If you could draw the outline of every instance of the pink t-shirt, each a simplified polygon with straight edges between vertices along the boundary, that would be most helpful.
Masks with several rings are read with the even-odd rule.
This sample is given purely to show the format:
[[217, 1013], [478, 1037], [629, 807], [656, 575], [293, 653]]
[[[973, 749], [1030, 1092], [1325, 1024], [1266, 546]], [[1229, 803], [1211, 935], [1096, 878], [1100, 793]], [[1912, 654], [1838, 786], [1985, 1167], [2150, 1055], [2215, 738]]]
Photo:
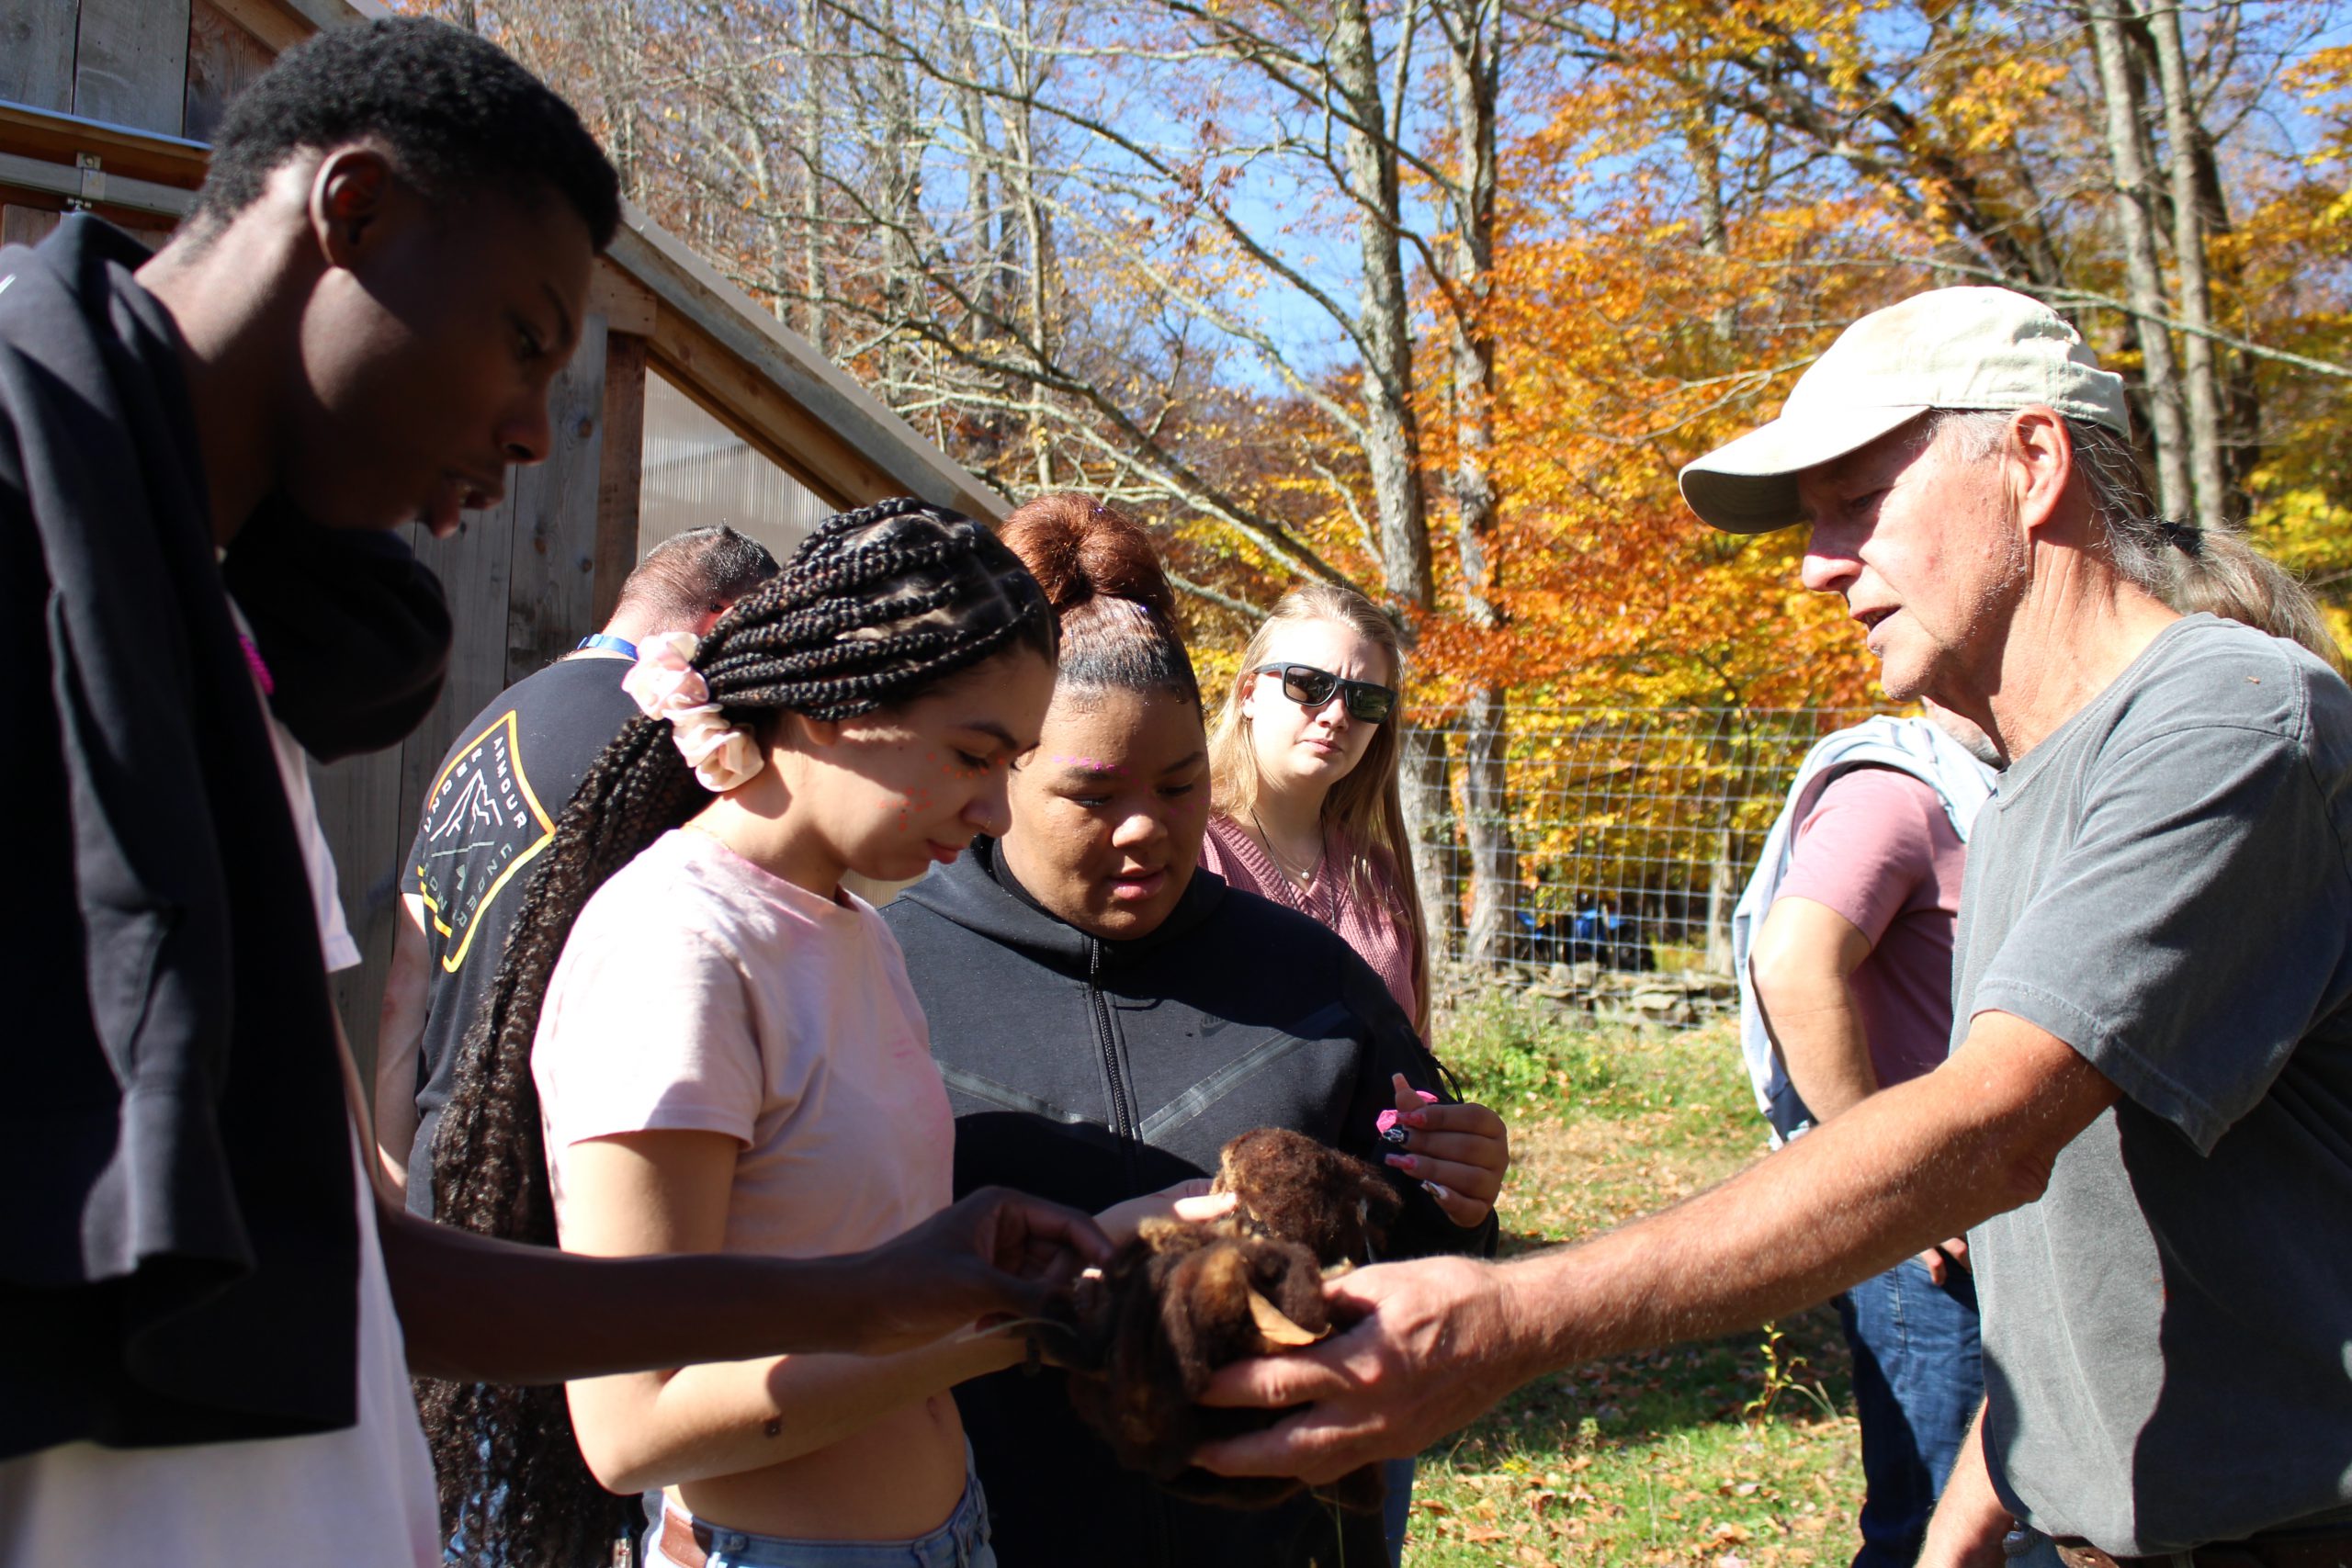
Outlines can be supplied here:
[[1794, 829], [1792, 863], [1775, 897], [1804, 897], [1840, 914], [1872, 942], [1871, 952], [1849, 978], [1882, 1088], [1924, 1075], [1947, 1058], [1951, 1035], [1953, 941], [1965, 851], [1933, 787], [1909, 774], [1885, 768], [1864, 766], [1833, 780]]
[[852, 896], [839, 904], [772, 875], [699, 831], [667, 832], [602, 886], [585, 906], [553, 974], [532, 1055], [559, 1217], [562, 1214], [565, 1154], [579, 1141], [643, 1130], [692, 1129], [720, 1133], [741, 1143], [727, 1224], [726, 1251], [805, 1258], [865, 1248], [900, 1234], [952, 1200], [953, 1116], [898, 945], [872, 907]]
[[1232, 886], [1309, 915], [1335, 931], [1378, 974], [1408, 1018], [1416, 1017], [1417, 998], [1414, 987], [1409, 929], [1399, 917], [1394, 886], [1376, 861], [1367, 862], [1370, 898], [1357, 896], [1346, 870], [1354, 853], [1352, 846], [1336, 832], [1330, 835], [1322, 868], [1310, 887], [1302, 890], [1278, 869], [1248, 832], [1229, 818], [1217, 814], [1209, 819], [1199, 863]]

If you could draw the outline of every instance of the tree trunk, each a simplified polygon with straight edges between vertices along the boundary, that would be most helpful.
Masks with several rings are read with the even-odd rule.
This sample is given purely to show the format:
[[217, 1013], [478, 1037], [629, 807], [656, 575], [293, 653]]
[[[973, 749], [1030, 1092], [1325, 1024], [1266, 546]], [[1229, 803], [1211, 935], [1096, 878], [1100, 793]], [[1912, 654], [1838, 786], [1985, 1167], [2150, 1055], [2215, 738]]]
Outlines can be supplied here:
[[[1389, 139], [1378, 57], [1365, 0], [1339, 0], [1333, 10], [1329, 49], [1329, 82], [1348, 114], [1343, 141], [1344, 168], [1354, 205], [1362, 271], [1359, 325], [1365, 354], [1363, 386], [1365, 455], [1372, 488], [1385, 598], [1396, 610], [1424, 615], [1435, 606], [1432, 558], [1420, 473], [1419, 432], [1412, 402], [1413, 374], [1410, 305], [1398, 240], [1402, 226], [1397, 150]], [[1444, 737], [1441, 731], [1408, 730], [1401, 800], [1416, 859], [1432, 959], [1453, 950], [1460, 921]]]
[[1736, 897], [1734, 884], [1739, 871], [1733, 859], [1732, 806], [1727, 800], [1716, 827], [1714, 848], [1711, 862], [1702, 964], [1707, 973], [1729, 976], [1734, 971], [1730, 933], [1731, 914]]
[[1507, 698], [1502, 689], [1482, 685], [1473, 688], [1465, 708], [1463, 764], [1465, 838], [1471, 890], [1465, 952], [1469, 963], [1483, 967], [1498, 967], [1510, 959], [1513, 896], [1519, 888], [1519, 869], [1510, 813], [1507, 764]]
[[2173, 220], [2173, 242], [2179, 289], [2179, 317], [2185, 327], [2182, 350], [2188, 468], [2198, 525], [2218, 527], [2226, 521], [2227, 497], [2222, 454], [2222, 410], [2215, 364], [2215, 345], [2199, 331], [2211, 326], [2211, 311], [2198, 164], [2203, 132], [2197, 120], [2181, 31], [2179, 0], [2161, 0], [2145, 14], [2153, 39], [2165, 109], [2167, 172]]
[[[1442, 0], [1434, 12], [1446, 36], [1448, 92], [1458, 163], [1447, 197], [1453, 220], [1449, 241], [1439, 253], [1448, 283], [1451, 389], [1456, 458], [1451, 482], [1464, 612], [1470, 623], [1487, 634], [1500, 632], [1508, 619], [1498, 594], [1499, 495], [1493, 473], [1495, 437], [1495, 346], [1486, 313], [1491, 281], [1497, 197], [1497, 103], [1499, 9], [1495, 0]], [[1472, 890], [1466, 953], [1474, 964], [1497, 966], [1510, 958], [1510, 907], [1520, 881], [1508, 788], [1507, 692], [1481, 682], [1469, 693], [1464, 746], [1464, 824]]]
[[1447, 732], [1443, 728], [1408, 726], [1400, 739], [1400, 783], [1414, 873], [1419, 888], [1432, 970], [1455, 950], [1453, 938], [1461, 926], [1460, 886], [1462, 872], [1447, 781], [1449, 763]]
[[2117, 14], [2107, 7], [2115, 0], [2094, 0], [2085, 14], [2103, 90], [2105, 137], [2118, 197], [2115, 212], [2125, 252], [2127, 298], [2141, 351], [2154, 443], [2160, 505], [2167, 516], [2185, 516], [2191, 499], [2186, 462], [2187, 441], [2181, 402], [2181, 388], [2168, 330], [2161, 322], [2169, 314], [2156, 249], [2153, 188], [2137, 105], [2129, 45]]
[[801, 290], [803, 300], [799, 331], [820, 354], [827, 353], [826, 263], [822, 242], [824, 209], [824, 86], [818, 0], [799, 0], [798, 30], [802, 94], [799, 107], [799, 153], [801, 164]]
[[1398, 241], [1402, 226], [1397, 152], [1385, 134], [1385, 100], [1371, 22], [1364, 0], [1340, 0], [1333, 12], [1329, 61], [1332, 84], [1350, 115], [1344, 140], [1344, 164], [1358, 215], [1356, 226], [1362, 266], [1361, 326], [1366, 351], [1363, 394], [1368, 438], [1365, 454], [1372, 479], [1385, 591], [1394, 602], [1416, 611], [1427, 611], [1434, 603], [1430, 546], [1419, 473], [1419, 434], [1411, 399], [1413, 378], [1410, 303]]

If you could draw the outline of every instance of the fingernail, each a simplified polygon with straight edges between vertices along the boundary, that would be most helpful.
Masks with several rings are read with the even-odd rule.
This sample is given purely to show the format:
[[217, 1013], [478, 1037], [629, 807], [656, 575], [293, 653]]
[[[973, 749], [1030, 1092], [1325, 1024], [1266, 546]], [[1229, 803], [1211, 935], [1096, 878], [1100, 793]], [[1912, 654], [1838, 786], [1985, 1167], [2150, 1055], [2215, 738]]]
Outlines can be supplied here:
[[1385, 1156], [1385, 1163], [1390, 1166], [1408, 1172], [1415, 1168], [1418, 1162], [1412, 1155], [1393, 1154]]
[[1425, 1180], [1420, 1183], [1421, 1187], [1434, 1198], [1442, 1201], [1453, 1197], [1450, 1190], [1439, 1183]]
[[1401, 1124], [1410, 1128], [1420, 1129], [1426, 1127], [1426, 1118], [1423, 1112], [1417, 1111], [1404, 1112], [1398, 1119]]

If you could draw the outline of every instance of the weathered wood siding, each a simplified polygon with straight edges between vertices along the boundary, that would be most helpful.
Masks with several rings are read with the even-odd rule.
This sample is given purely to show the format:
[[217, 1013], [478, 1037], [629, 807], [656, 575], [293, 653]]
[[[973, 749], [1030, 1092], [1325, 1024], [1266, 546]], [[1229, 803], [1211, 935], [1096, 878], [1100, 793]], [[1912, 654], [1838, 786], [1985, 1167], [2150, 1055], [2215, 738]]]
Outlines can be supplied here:
[[395, 750], [317, 770], [321, 811], [343, 880], [343, 903], [364, 962], [335, 978], [337, 1000], [362, 1056], [370, 1056], [410, 844], [429, 787], [459, 728], [511, 684], [561, 657], [597, 625], [598, 497], [605, 471], [607, 327], [602, 313], [584, 318], [582, 344], [550, 395], [553, 447], [545, 464], [507, 471], [508, 495], [495, 509], [466, 513], [458, 535], [435, 541], [413, 525], [405, 531], [420, 558], [441, 577], [455, 625], [450, 674], [438, 703], [414, 733]]
[[[647, 367], [658, 364], [686, 395], [803, 486], [811, 510], [911, 492], [982, 515], [1000, 515], [1002, 502], [671, 238], [632, 213], [609, 259], [599, 262], [582, 344], [552, 398], [554, 449], [547, 464], [510, 475], [508, 497], [443, 542], [409, 535], [447, 589], [456, 626], [449, 681], [436, 707], [401, 748], [318, 771], [320, 807], [339, 870], [344, 905], [366, 962], [336, 980], [336, 997], [365, 1069], [370, 1067], [402, 863], [426, 791], [457, 729], [508, 685], [565, 652], [607, 617], [622, 581], [651, 540], [641, 512]], [[234, 98], [280, 52], [320, 29], [382, 13], [366, 0], [0, 0], [0, 243], [37, 243], [70, 209], [88, 209], [160, 245], [201, 177], [205, 149]]]

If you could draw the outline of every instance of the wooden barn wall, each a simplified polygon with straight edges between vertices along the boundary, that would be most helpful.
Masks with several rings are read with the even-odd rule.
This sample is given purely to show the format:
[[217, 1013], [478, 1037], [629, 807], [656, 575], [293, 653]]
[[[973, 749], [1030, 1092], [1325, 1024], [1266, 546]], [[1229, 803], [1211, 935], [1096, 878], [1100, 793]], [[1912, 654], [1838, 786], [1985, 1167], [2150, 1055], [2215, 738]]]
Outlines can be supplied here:
[[[209, 141], [232, 96], [266, 69], [277, 51], [254, 28], [287, 39], [292, 26], [263, 0], [0, 0], [0, 101], [194, 141]], [[35, 243], [54, 228], [69, 204], [64, 194], [17, 186], [0, 179], [0, 243]], [[168, 219], [99, 204], [95, 209], [153, 245], [169, 232]]]
[[[605, 619], [640, 549], [647, 368], [659, 364], [682, 391], [831, 508], [910, 489], [786, 390], [739, 302], [699, 292], [665, 301], [609, 260], [595, 274], [581, 345], [553, 394], [554, 448], [548, 463], [510, 473], [509, 494], [498, 507], [467, 516], [456, 537], [435, 542], [411, 526], [412, 544], [443, 581], [456, 626], [449, 676], [438, 705], [400, 749], [316, 770], [320, 807], [340, 874], [342, 901], [365, 961], [335, 980], [336, 998], [365, 1073], [369, 1075], [404, 855], [441, 757], [461, 726], [507, 686], [561, 655]], [[0, 243], [38, 243], [72, 207], [88, 209], [160, 246], [184, 201], [229, 103], [275, 59], [338, 8], [309, 0], [0, 0]], [[660, 266], [668, 240], [623, 233], [619, 248]]]
[[508, 494], [496, 508], [465, 514], [459, 531], [447, 540], [434, 540], [414, 525], [406, 531], [420, 558], [440, 576], [455, 624], [450, 673], [435, 707], [400, 748], [316, 770], [320, 806], [342, 880], [343, 906], [363, 956], [362, 965], [335, 976], [336, 998], [366, 1071], [369, 1069], [406, 857], [427, 789], [458, 730], [508, 686], [567, 653], [597, 625], [598, 501], [605, 468], [607, 324], [602, 313], [587, 315], [579, 349], [556, 385], [549, 403], [554, 446], [545, 464], [508, 471]]
[[208, 141], [228, 100], [266, 65], [300, 28], [262, 0], [0, 0], [0, 100], [190, 140]]

